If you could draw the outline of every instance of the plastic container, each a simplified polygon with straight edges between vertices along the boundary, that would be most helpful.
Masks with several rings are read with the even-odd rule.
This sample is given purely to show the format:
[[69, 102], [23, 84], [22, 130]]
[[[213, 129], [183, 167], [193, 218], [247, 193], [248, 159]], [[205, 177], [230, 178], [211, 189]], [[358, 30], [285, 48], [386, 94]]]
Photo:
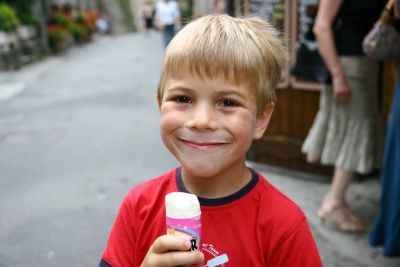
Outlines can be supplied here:
[[190, 250], [194, 251], [200, 249], [201, 233], [201, 214], [200, 205], [196, 195], [191, 194], [182, 192], [174, 192], [166, 195], [165, 199], [166, 213], [166, 224], [167, 234], [175, 235], [190, 240], [192, 245]]

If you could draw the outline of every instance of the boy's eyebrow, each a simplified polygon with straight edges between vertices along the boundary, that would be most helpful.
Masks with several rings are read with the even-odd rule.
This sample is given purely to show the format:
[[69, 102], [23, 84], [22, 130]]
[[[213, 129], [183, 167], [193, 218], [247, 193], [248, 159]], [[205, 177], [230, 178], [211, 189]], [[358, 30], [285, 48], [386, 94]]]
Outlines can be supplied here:
[[[233, 90], [225, 89], [217, 89], [216, 91], [215, 89], [215, 94], [219, 96], [228, 95], [235, 95], [241, 98], [246, 98], [246, 94], [243, 93], [237, 90], [231, 89]], [[187, 92], [187, 93], [191, 92], [195, 92], [195, 90], [178, 85], [179, 86], [174, 86], [170, 88], [168, 88], [168, 91], [171, 92], [177, 91], [180, 92]]]
[[246, 98], [246, 95], [243, 93], [239, 91], [235, 90], [227, 90], [223, 89], [221, 90], [217, 90], [216, 93], [218, 95], [235, 95], [241, 98]]
[[166, 88], [168, 89], [164, 91], [186, 91], [190, 92], [188, 91], [194, 91], [190, 89], [179, 85], [178, 86], [174, 86], [169, 88]]

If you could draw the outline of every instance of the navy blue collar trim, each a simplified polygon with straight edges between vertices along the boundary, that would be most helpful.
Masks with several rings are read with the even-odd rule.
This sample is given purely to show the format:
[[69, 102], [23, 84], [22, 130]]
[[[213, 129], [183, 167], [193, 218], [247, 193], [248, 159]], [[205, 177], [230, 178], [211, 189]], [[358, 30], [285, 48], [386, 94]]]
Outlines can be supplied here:
[[[259, 177], [255, 171], [253, 169], [249, 168], [251, 172], [252, 176], [250, 181], [245, 186], [235, 193], [231, 195], [225, 197], [213, 199], [204, 198], [198, 197], [199, 201], [202, 206], [217, 206], [227, 204], [241, 198], [251, 191], [256, 185], [258, 183]], [[176, 181], [178, 189], [181, 192], [185, 192], [189, 193], [184, 184], [182, 179], [181, 172], [181, 168], [178, 168], [176, 172]]]
[[103, 259], [102, 258], [99, 264], [100, 267], [111, 267], [113, 266], [108, 263]]

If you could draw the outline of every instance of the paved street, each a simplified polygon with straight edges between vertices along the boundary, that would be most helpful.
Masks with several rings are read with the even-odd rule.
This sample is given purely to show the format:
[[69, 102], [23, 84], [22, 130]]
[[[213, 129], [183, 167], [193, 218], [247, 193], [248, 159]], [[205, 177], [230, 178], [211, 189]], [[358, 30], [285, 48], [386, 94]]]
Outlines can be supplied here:
[[[123, 197], [130, 187], [175, 167], [177, 163], [165, 149], [159, 136], [158, 116], [155, 95], [163, 52], [161, 35], [128, 34], [117, 36], [97, 38], [93, 43], [72, 49], [62, 54], [11, 73], [0, 73], [0, 267], [97, 266], [116, 212]], [[326, 178], [291, 172], [257, 164], [249, 163], [264, 174], [268, 179], [303, 208], [312, 227], [325, 267], [400, 267], [400, 260], [388, 260], [380, 256], [381, 250], [369, 248], [366, 235], [344, 235], [322, 226], [315, 215], [319, 202], [329, 185]], [[350, 188], [353, 206], [367, 221], [369, 227], [375, 213], [379, 197], [379, 180], [375, 178], [356, 183]]]

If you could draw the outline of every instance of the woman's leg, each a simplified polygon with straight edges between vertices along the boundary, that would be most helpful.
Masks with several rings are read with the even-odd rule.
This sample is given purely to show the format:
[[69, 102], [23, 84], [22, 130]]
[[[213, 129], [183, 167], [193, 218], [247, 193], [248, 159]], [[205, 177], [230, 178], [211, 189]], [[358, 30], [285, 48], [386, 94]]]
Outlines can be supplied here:
[[361, 220], [352, 213], [349, 208], [347, 203], [346, 196], [347, 189], [350, 183], [353, 176], [353, 173], [339, 168], [335, 168], [332, 182], [330, 188], [328, 192], [325, 196], [322, 204], [318, 213], [319, 217], [324, 220], [332, 224], [336, 229], [347, 232], [358, 232], [364, 230], [364, 226]]
[[342, 170], [344, 169], [335, 168], [332, 182], [330, 188], [328, 192], [325, 196], [324, 200], [321, 206], [321, 210], [322, 209], [329, 212], [335, 208], [341, 206], [347, 206], [347, 204], [345, 196], [349, 185], [353, 176], [353, 173], [348, 171]]

